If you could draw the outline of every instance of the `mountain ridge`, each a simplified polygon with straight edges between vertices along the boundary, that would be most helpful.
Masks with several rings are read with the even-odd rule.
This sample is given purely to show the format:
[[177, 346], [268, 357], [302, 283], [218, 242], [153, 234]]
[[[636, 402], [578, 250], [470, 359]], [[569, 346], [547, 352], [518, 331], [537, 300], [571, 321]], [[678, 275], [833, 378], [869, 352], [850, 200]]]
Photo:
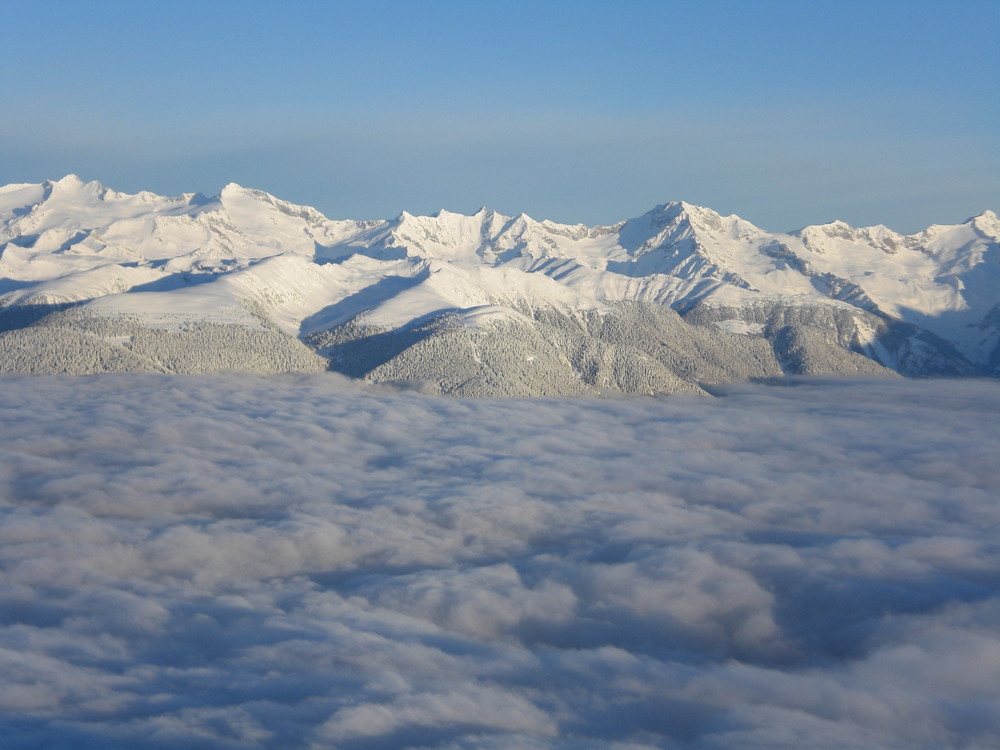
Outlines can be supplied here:
[[[1, 365], [4, 371], [79, 371], [50, 357], [32, 359], [28, 337], [73, 337], [74, 345], [134, 350], [133, 338], [174, 336], [202, 347], [189, 330], [207, 331], [234, 325], [268, 341], [303, 368], [348, 370], [360, 377], [423, 380], [430, 390], [470, 395], [509, 395], [504, 376], [522, 383], [512, 395], [636, 390], [642, 392], [699, 388], [721, 378], [744, 379], [789, 374], [872, 372], [930, 375], [1000, 375], [1000, 220], [988, 209], [956, 225], [934, 225], [908, 236], [879, 225], [855, 228], [839, 220], [786, 233], [767, 232], [744, 219], [678, 200], [660, 204], [637, 217], [596, 228], [501, 214], [485, 207], [468, 216], [443, 209], [428, 217], [408, 213], [382, 220], [329, 219], [313, 207], [294, 204], [259, 190], [229, 183], [214, 198], [191, 192], [174, 197], [122, 193], [69, 174], [60, 180], [0, 186], [0, 319], [35, 322], [0, 325], [0, 352], [19, 352]], [[466, 385], [441, 386], [443, 369], [418, 359], [424, 349], [468, 375]], [[770, 351], [771, 361], [721, 363], [759, 345]], [[628, 323], [672, 354], [661, 353], [617, 330]], [[156, 368], [172, 371], [150, 343], [143, 356]], [[495, 352], [485, 359], [474, 349], [488, 339]], [[523, 362], [539, 363], [535, 385]], [[696, 363], [716, 361], [711, 377]], [[238, 352], [223, 360], [240, 370]], [[361, 359], [343, 366], [348, 355]]]

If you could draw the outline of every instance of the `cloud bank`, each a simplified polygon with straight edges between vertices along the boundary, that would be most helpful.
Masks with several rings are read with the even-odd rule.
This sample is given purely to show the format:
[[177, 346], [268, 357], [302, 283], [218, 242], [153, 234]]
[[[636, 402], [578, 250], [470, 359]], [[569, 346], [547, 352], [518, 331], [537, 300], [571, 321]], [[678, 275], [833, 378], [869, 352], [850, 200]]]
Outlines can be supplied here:
[[996, 382], [805, 382], [793, 387], [737, 386], [715, 399], [460, 401], [373, 389], [331, 376], [280, 378], [102, 376], [91, 378], [6, 378], [0, 381], [0, 732], [10, 748], [542, 748], [992, 748], [1000, 744], [1000, 426], [1000, 385]]

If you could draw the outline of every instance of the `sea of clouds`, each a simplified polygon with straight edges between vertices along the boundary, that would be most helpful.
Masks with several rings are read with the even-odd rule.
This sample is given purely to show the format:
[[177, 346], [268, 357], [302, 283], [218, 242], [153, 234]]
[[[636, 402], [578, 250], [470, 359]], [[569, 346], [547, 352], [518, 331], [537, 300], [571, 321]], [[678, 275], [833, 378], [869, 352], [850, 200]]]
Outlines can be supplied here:
[[0, 730], [4, 748], [527, 748], [693, 748], [997, 748], [1000, 741], [1000, 381], [812, 381], [789, 386], [734, 386], [714, 398], [676, 397], [605, 400], [450, 400], [366, 387], [331, 375], [281, 378], [164, 376], [37, 377], [0, 379]]

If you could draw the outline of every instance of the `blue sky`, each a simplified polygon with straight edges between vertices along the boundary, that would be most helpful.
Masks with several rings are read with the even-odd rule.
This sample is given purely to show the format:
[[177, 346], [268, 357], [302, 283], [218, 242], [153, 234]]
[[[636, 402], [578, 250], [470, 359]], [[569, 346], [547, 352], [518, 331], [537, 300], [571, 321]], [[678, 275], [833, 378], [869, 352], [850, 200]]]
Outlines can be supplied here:
[[1000, 2], [765, 2], [446, 2], [213, 2], [2, 2], [6, 36], [0, 52], [6, 100], [0, 120], [0, 183], [35, 182], [73, 172], [124, 191], [215, 193], [230, 180], [316, 207], [333, 218], [377, 218], [447, 209], [469, 213], [482, 206], [566, 222], [607, 223], [640, 214], [657, 203], [681, 199], [740, 215], [767, 229], [786, 230], [839, 218], [854, 224], [884, 223], [903, 232], [960, 220], [985, 209], [1000, 210], [1000, 66], [995, 58]]

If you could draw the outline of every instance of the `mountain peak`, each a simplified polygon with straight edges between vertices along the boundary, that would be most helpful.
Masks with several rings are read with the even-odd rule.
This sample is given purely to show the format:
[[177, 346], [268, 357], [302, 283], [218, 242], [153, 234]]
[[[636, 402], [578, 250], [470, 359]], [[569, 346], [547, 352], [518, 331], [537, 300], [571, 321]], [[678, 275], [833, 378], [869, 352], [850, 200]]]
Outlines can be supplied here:
[[837, 219], [832, 221], [820, 224], [806, 226], [790, 234], [799, 236], [806, 240], [810, 238], [817, 238], [821, 235], [828, 237], [834, 237], [844, 239], [849, 239], [854, 236], [855, 231], [852, 226], [841, 220]]
[[[648, 221], [652, 227], [663, 229], [669, 226], [680, 228], [684, 227], [696, 232], [717, 232], [723, 230], [726, 225], [734, 222], [738, 225], [753, 228], [749, 223], [735, 215], [724, 217], [712, 209], [682, 201], [674, 201], [656, 206], [641, 217], [639, 221]], [[628, 223], [636, 221], [631, 219]]]
[[220, 197], [228, 195], [242, 195], [249, 194], [256, 192], [237, 183], [233, 182], [229, 182], [224, 186], [220, 192]]
[[672, 201], [660, 204], [644, 214], [648, 216], [659, 215], [667, 217], [671, 220], [682, 217], [697, 219], [707, 217], [721, 218], [721, 215], [709, 208], [684, 201]]
[[87, 188], [94, 192], [106, 189], [102, 184], [96, 181], [85, 182], [75, 174], [71, 173], [57, 180], [46, 180], [43, 185], [52, 190], [61, 192], [72, 191], [77, 191], [83, 188]]
[[283, 204], [294, 205], [278, 198], [264, 190], [244, 186], [234, 182], [230, 182], [225, 185], [220, 192], [219, 197], [230, 197], [243, 196], [258, 200], [262, 200], [269, 203], [276, 204], [280, 203]]
[[658, 204], [644, 214], [645, 215], [670, 214], [678, 214], [684, 211], [685, 205], [683, 201], [669, 201], [664, 203]]
[[46, 199], [59, 196], [63, 200], [76, 200], [76, 196], [84, 199], [101, 199], [111, 191], [100, 183], [96, 181], [85, 182], [76, 175], [71, 173], [57, 180], [47, 180], [42, 183]]
[[965, 223], [969, 224], [981, 233], [1000, 239], [1000, 219], [994, 211], [986, 210], [971, 218]]

